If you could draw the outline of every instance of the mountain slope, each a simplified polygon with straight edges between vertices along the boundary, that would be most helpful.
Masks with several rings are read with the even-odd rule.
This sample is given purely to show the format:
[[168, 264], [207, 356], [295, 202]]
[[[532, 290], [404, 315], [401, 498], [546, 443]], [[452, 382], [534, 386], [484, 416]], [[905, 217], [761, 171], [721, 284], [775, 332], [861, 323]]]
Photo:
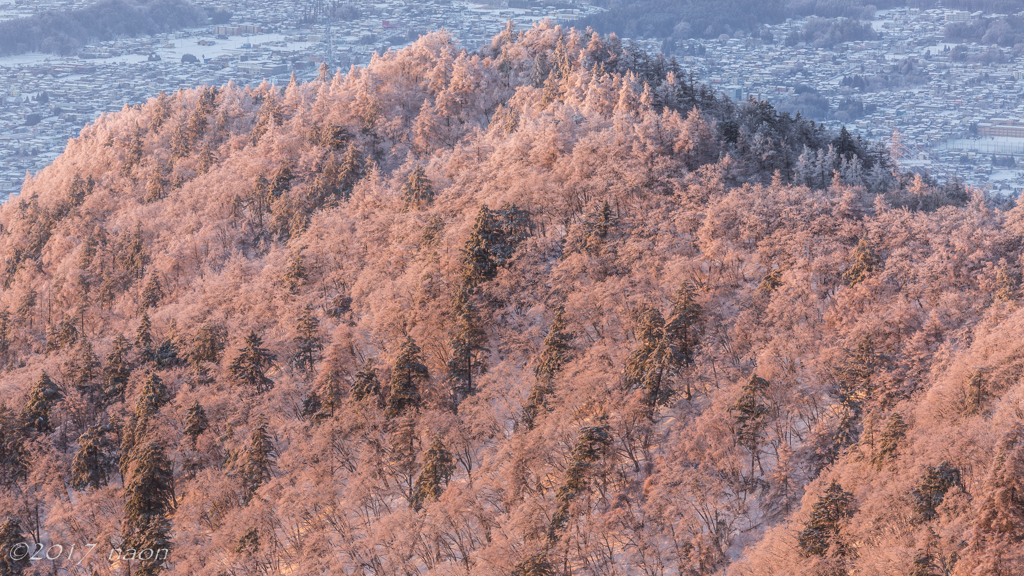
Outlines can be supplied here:
[[[82, 563], [102, 574], [131, 570], [152, 573], [593, 574], [936, 573], [998, 573], [1020, 562], [1022, 445], [1019, 324], [1021, 213], [982, 194], [905, 175], [894, 177], [881, 151], [754, 103], [733, 104], [689, 83], [666, 62], [543, 24], [522, 34], [509, 29], [480, 55], [465, 54], [444, 34], [428, 35], [407, 49], [378, 57], [366, 68], [303, 85], [188, 90], [100, 118], [0, 211], [2, 385], [0, 547], [39, 537], [48, 543], [99, 543], [100, 553]], [[167, 556], [110, 562], [106, 550], [169, 549]]]

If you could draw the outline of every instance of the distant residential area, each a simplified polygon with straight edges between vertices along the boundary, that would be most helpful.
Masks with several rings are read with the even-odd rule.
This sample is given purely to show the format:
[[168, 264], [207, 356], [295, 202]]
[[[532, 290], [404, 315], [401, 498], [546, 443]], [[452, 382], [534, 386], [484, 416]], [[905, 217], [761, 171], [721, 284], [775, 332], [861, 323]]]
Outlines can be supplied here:
[[[867, 20], [805, 18], [716, 38], [673, 41], [654, 38], [630, 39], [652, 52], [662, 50], [729, 99], [766, 99], [780, 110], [809, 117], [837, 129], [842, 125], [866, 139], [885, 140], [898, 130], [900, 163], [927, 170], [942, 180], [957, 178], [973, 185], [1013, 194], [1024, 187], [1024, 174], [1017, 166], [1024, 158], [1024, 128], [1015, 125], [1024, 111], [1024, 58], [1020, 50], [991, 43], [955, 41], [948, 38], [950, 25], [969, 27], [1000, 21], [998, 15], [952, 10], [897, 9], [879, 12]], [[84, 125], [100, 114], [143, 102], [163, 91], [208, 84], [287, 83], [293, 73], [298, 81], [314, 79], [321, 62], [328, 61], [332, 71], [367, 64], [374, 53], [403, 47], [427, 31], [446, 28], [470, 51], [489, 42], [511, 19], [520, 30], [548, 17], [567, 27], [603, 10], [588, 3], [502, 2], [499, 6], [456, 2], [337, 4], [330, 10], [321, 2], [255, 4], [239, 1], [197, 3], [209, 13], [229, 17], [229, 21], [177, 32], [92, 44], [67, 57], [35, 53], [0, 58], [0, 178], [0, 198], [19, 189], [26, 171], [36, 172], [51, 162]], [[19, 1], [0, 5], [0, 19], [30, 16], [42, 7]], [[70, 11], [86, 5], [82, 2], [61, 2], [46, 6]]]
[[873, 39], [842, 42], [829, 46], [825, 34], [817, 35], [817, 43], [804, 32], [824, 19], [791, 20], [781, 25], [764, 27], [760, 36], [720, 37], [714, 40], [691, 40], [672, 47], [683, 66], [733, 99], [767, 99], [781, 110], [803, 114], [836, 129], [844, 124], [852, 133], [874, 140], [889, 139], [898, 130], [904, 166], [925, 168], [940, 179], [959, 178], [970, 184], [1005, 192], [1019, 192], [1024, 185], [1024, 173], [1016, 166], [1024, 160], [1024, 129], [1013, 125], [1024, 116], [1024, 59], [1019, 48], [998, 45], [995, 38], [982, 38], [990, 42], [957, 42], [947, 37], [950, 24], [1000, 20], [995, 15], [952, 10], [895, 9], [878, 13], [871, 22]]

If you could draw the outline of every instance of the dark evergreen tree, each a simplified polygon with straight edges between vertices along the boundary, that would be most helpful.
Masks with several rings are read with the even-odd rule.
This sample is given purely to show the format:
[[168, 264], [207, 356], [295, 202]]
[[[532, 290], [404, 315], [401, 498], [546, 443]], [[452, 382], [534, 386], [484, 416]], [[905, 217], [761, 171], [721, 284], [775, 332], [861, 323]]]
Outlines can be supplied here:
[[[344, 374], [339, 367], [334, 367], [325, 371], [321, 380], [321, 384], [317, 393], [320, 408], [314, 416], [314, 422], [318, 423], [334, 416], [342, 407], [343, 401], [346, 395], [343, 383]], [[381, 397], [378, 383], [378, 390], [376, 398], [380, 401]], [[355, 385], [354, 380], [349, 389], [349, 393]]]
[[882, 261], [875, 251], [872, 243], [866, 237], [861, 239], [857, 247], [853, 252], [851, 265], [847, 271], [843, 274], [843, 279], [848, 286], [852, 287], [868, 278], [876, 271], [880, 269], [882, 265]]
[[500, 267], [504, 266], [511, 258], [520, 242], [527, 236], [530, 224], [528, 214], [514, 205], [506, 203], [498, 211], [491, 211], [486, 205], [482, 205], [478, 213], [469, 238], [462, 250], [461, 262], [463, 267], [463, 284], [471, 289], [495, 277]]
[[555, 312], [555, 316], [544, 341], [544, 349], [541, 353], [538, 364], [535, 370], [535, 375], [539, 381], [550, 383], [568, 362], [572, 360], [573, 355], [571, 343], [575, 335], [567, 330], [567, 323], [565, 319], [565, 310], [563, 306], [559, 306]]
[[473, 381], [473, 373], [482, 373], [485, 369], [483, 355], [489, 350], [485, 347], [486, 335], [482, 328], [480, 319], [468, 290], [460, 288], [453, 299], [452, 313], [454, 322], [453, 331], [449, 341], [452, 351], [452, 355], [448, 363], [448, 374], [451, 385], [450, 393], [453, 406], [457, 408], [460, 403], [475, 392]]
[[60, 321], [48, 328], [46, 337], [47, 341], [46, 343], [47, 351], [58, 351], [63, 350], [75, 345], [79, 340], [79, 332], [74, 319], [64, 316]]
[[966, 416], [976, 415], [981, 413], [985, 402], [987, 398], [986, 381], [984, 374], [981, 370], [974, 370], [969, 377], [967, 383], [966, 398], [964, 399], [962, 413]]
[[246, 503], [250, 502], [259, 488], [271, 479], [276, 456], [275, 450], [270, 436], [267, 430], [268, 424], [263, 420], [252, 430], [250, 441], [245, 453], [241, 471], [241, 476], [244, 492], [244, 498]]
[[129, 285], [143, 277], [149, 260], [145, 250], [144, 240], [141, 226], [141, 222], [137, 222], [133, 231], [124, 238], [118, 251], [118, 263], [127, 277]]
[[154, 352], [154, 359], [156, 366], [162, 369], [166, 369], [178, 366], [182, 363], [178, 355], [179, 349], [178, 335], [176, 325], [176, 321], [172, 318], [167, 336], [163, 340], [156, 348]]
[[151, 275], [143, 290], [142, 297], [142, 308], [144, 309], [156, 307], [159, 302], [165, 297], [159, 280], [156, 275]]
[[79, 254], [78, 265], [79, 269], [84, 270], [89, 269], [96, 255], [102, 235], [102, 229], [98, 227], [84, 240], [81, 250]]
[[31, 389], [23, 413], [23, 420], [25, 424], [40, 434], [52, 431], [52, 425], [50, 418], [53, 407], [65, 396], [47, 374], [44, 370], [39, 378]]
[[765, 393], [771, 385], [768, 381], [752, 373], [750, 380], [744, 386], [739, 398], [730, 410], [734, 418], [734, 433], [737, 444], [751, 452], [753, 458], [757, 458], [763, 432], [768, 423], [767, 419], [769, 410], [765, 402]]
[[318, 360], [323, 347], [319, 326], [319, 321], [313, 313], [312, 306], [307, 305], [298, 319], [297, 335], [293, 340], [298, 348], [293, 357], [293, 362], [296, 367], [307, 373], [311, 372]]
[[289, 257], [287, 269], [285, 273], [284, 278], [290, 291], [294, 294], [298, 292], [300, 286], [304, 284], [308, 277], [301, 249], [292, 252]]
[[239, 350], [239, 355], [229, 364], [229, 371], [238, 382], [245, 386], [254, 394], [260, 394], [267, 392], [273, 388], [274, 382], [266, 376], [266, 371], [272, 366], [275, 356], [267, 349], [262, 347], [262, 340], [252, 329], [245, 339], [245, 346]]
[[199, 436], [209, 428], [209, 425], [205, 411], [198, 401], [194, 401], [188, 410], [186, 415], [184, 433], [188, 438], [193, 448], [195, 447]]
[[188, 119], [183, 117], [175, 126], [171, 136], [170, 147], [172, 159], [179, 159], [187, 157], [191, 150], [191, 142], [188, 133]]
[[612, 438], [609, 426], [605, 425], [581, 428], [572, 451], [567, 469], [564, 483], [558, 490], [555, 497], [558, 507], [553, 515], [549, 531], [549, 540], [554, 541], [567, 523], [571, 514], [571, 505], [578, 496], [588, 490], [590, 486], [590, 470], [602, 457], [605, 452], [612, 444]]
[[193, 144], [201, 140], [205, 132], [207, 124], [206, 111], [201, 103], [189, 113], [186, 129], [186, 134], [189, 141]]
[[379, 408], [383, 408], [385, 404], [386, 398], [382, 387], [379, 381], [374, 360], [370, 359], [365, 362], [360, 370], [356, 373], [352, 387], [351, 393], [353, 398], [357, 401], [361, 401], [369, 399], [375, 402]]
[[251, 556], [259, 552], [261, 546], [258, 528], [253, 527], [246, 531], [246, 532], [239, 540], [235, 547], [234, 552], [245, 556]]
[[76, 174], [73, 178], [68, 191], [68, 204], [72, 207], [79, 207], [87, 196], [92, 193], [95, 185], [94, 179], [90, 176], [84, 180], [80, 175]]
[[143, 145], [140, 132], [136, 130], [133, 132], [125, 149], [125, 153], [121, 169], [121, 175], [130, 179], [134, 167], [140, 163], [143, 157]]
[[71, 486], [77, 490], [83, 490], [90, 487], [97, 488], [107, 485], [110, 475], [116, 468], [117, 458], [114, 452], [114, 445], [107, 436], [108, 428], [99, 426], [92, 426], [79, 439], [79, 447], [72, 464]]
[[670, 351], [665, 336], [665, 324], [661, 313], [651, 307], [645, 307], [638, 316], [637, 347], [628, 358], [624, 372], [624, 377], [627, 388], [644, 390], [647, 404], [652, 407], [666, 403], [672, 392], [668, 385], [666, 374], [670, 359]]
[[776, 268], [772, 268], [766, 273], [758, 287], [759, 293], [766, 296], [769, 295], [782, 285], [782, 273], [780, 269]]
[[673, 367], [679, 370], [693, 365], [696, 359], [697, 349], [700, 343], [699, 324], [703, 311], [702, 307], [696, 300], [696, 295], [692, 287], [689, 283], [684, 282], [677, 291], [674, 298], [671, 312], [665, 326], [665, 333], [670, 353], [670, 361]]
[[134, 416], [139, 421], [146, 421], [171, 400], [171, 395], [160, 377], [155, 373], [151, 373], [147, 379], [139, 396], [136, 402]]
[[156, 202], [164, 197], [167, 182], [158, 166], [151, 171], [147, 180], [145, 201], [148, 203]]
[[139, 422], [132, 413], [127, 419], [120, 428], [120, 437], [121, 443], [119, 451], [118, 470], [122, 478], [126, 478], [129, 473], [133, 460], [133, 451], [137, 443], [144, 441], [148, 432], [148, 422]]
[[26, 553], [22, 556], [20, 548], [27, 546], [27, 539], [23, 531], [20, 518], [8, 516], [0, 526], [0, 576], [20, 576], [31, 566], [30, 553], [32, 548], [26, 548]]
[[263, 233], [264, 229], [264, 217], [270, 210], [273, 199], [270, 189], [270, 184], [264, 175], [260, 174], [255, 179], [251, 192], [245, 198], [243, 202], [244, 206], [248, 208], [248, 214], [249, 224], [253, 229], [257, 235]]
[[300, 413], [300, 417], [304, 420], [310, 421], [316, 424], [323, 420], [322, 410], [323, 406], [320, 396], [316, 391], [312, 391], [303, 399]]
[[917, 555], [914, 559], [909, 576], [943, 576], [943, 573], [936, 564], [934, 555], [924, 552]]
[[215, 165], [216, 161], [212, 148], [209, 144], [205, 144], [200, 150], [197, 157], [197, 161], [196, 172], [201, 175], [208, 173], [211, 168]]
[[294, 178], [294, 174], [289, 166], [285, 165], [280, 167], [274, 174], [269, 182], [270, 194], [274, 199], [278, 198], [290, 188], [291, 182]]
[[[18, 301], [18, 306], [16, 310], [16, 315], [21, 323], [28, 323], [28, 327], [31, 329], [33, 325], [33, 311], [37, 304], [38, 294], [35, 289], [30, 287], [22, 296]], [[10, 288], [6, 284], [3, 288]], [[14, 279], [9, 276], [9, 278]]]
[[[163, 447], [153, 441], [140, 442], [132, 454], [129, 466], [128, 481], [124, 489], [125, 504], [122, 531], [124, 539], [120, 547], [125, 549], [162, 551], [171, 549], [169, 516], [174, 504], [174, 484], [172, 463], [166, 457]], [[134, 573], [140, 575], [151, 576], [159, 573], [169, 553], [154, 553], [150, 559], [140, 561], [140, 566]]]
[[25, 448], [23, 427], [17, 415], [12, 413], [5, 404], [0, 403], [0, 487], [9, 487], [25, 479], [28, 471], [26, 466], [27, 456]]
[[594, 236], [601, 240], [606, 239], [613, 226], [615, 225], [616, 219], [608, 200], [604, 198], [600, 209], [597, 213], [593, 221], [593, 225], [591, 232]]
[[346, 199], [351, 195], [352, 190], [355, 185], [362, 177], [364, 173], [363, 160], [362, 155], [359, 149], [354, 143], [350, 143], [342, 160], [339, 168], [338, 181], [338, 189], [343, 200]]
[[861, 429], [865, 402], [875, 393], [871, 378], [884, 361], [884, 357], [877, 351], [870, 336], [865, 336], [858, 341], [856, 348], [845, 351], [845, 357], [833, 370], [835, 382], [832, 392], [842, 407], [840, 421], [831, 446], [828, 461], [833, 460], [841, 449], [852, 445], [858, 441]]
[[988, 476], [985, 480], [982, 502], [978, 510], [971, 546], [981, 551], [992, 547], [997, 543], [1004, 543], [1010, 545], [1006, 549], [1018, 549], [1024, 541], [1024, 424], [1018, 423], [1014, 424], [998, 443]]
[[401, 198], [404, 205], [404, 210], [417, 210], [427, 206], [432, 203], [434, 196], [434, 192], [432, 183], [425, 175], [425, 170], [421, 167], [416, 167], [408, 176], [406, 183], [403, 185]]
[[829, 487], [814, 505], [808, 522], [798, 536], [798, 546], [804, 556], [827, 556], [842, 557], [847, 555], [848, 549], [840, 534], [844, 521], [854, 515], [853, 494], [844, 491], [834, 479]]
[[320, 128], [315, 135], [315, 139], [318, 145], [335, 150], [340, 150], [352, 139], [352, 135], [345, 127], [336, 125], [331, 123], [326, 123]]
[[92, 401], [98, 400], [101, 394], [97, 380], [99, 364], [98, 359], [93, 352], [90, 342], [83, 338], [80, 343], [73, 358], [68, 366], [68, 374], [71, 383], [79, 393]]
[[123, 335], [119, 334], [113, 340], [110, 353], [106, 357], [103, 369], [103, 380], [102, 405], [107, 406], [123, 400], [126, 387], [132, 368], [128, 361], [128, 352], [131, 345]]
[[856, 140], [852, 136], [847, 129], [845, 125], [843, 125], [838, 136], [832, 143], [835, 153], [841, 158], [848, 158], [852, 156], [858, 156], [858, 148]]
[[900, 445], [904, 439], [908, 427], [899, 413], [893, 413], [890, 417], [882, 436], [879, 441], [878, 450], [874, 456], [873, 461], [879, 471], [882, 469], [886, 463], [891, 461], [897, 457]]
[[138, 353], [139, 362], [144, 363], [154, 362], [156, 358], [156, 352], [152, 335], [152, 326], [147, 312], [144, 310], [139, 324], [136, 330], [136, 335], [134, 345]]
[[6, 308], [0, 309], [0, 357], [6, 355], [9, 350], [12, 343], [11, 336], [11, 330], [12, 324], [11, 319], [11, 315]]
[[557, 572], [551, 562], [542, 554], [538, 554], [526, 558], [515, 565], [510, 576], [555, 576]]
[[617, 222], [613, 211], [607, 200], [603, 200], [600, 208], [593, 212], [586, 215], [577, 232], [572, 235], [568, 242], [568, 251], [583, 252], [593, 255], [597, 255], [601, 253], [610, 232]]
[[203, 372], [206, 363], [215, 364], [219, 363], [227, 342], [227, 329], [221, 325], [212, 323], [205, 323], [197, 329], [195, 335], [191, 338], [191, 343], [184, 355], [187, 362], [198, 372]]
[[558, 306], [554, 320], [544, 341], [544, 349], [541, 353], [538, 364], [535, 370], [537, 381], [532, 388], [523, 412], [523, 422], [527, 429], [531, 429], [535, 426], [537, 416], [548, 409], [547, 397], [554, 392], [553, 383], [555, 377], [572, 358], [572, 350], [571, 345], [574, 335], [567, 330], [567, 324], [564, 317], [564, 307]]
[[409, 410], [419, 409], [421, 402], [420, 385], [428, 381], [429, 377], [428, 369], [422, 362], [419, 355], [421, 350], [411, 338], [407, 336], [392, 367], [385, 413], [386, 417], [390, 419], [404, 414]]
[[962, 487], [962, 476], [960, 470], [946, 461], [937, 466], [930, 466], [926, 467], [919, 486], [913, 490], [912, 494], [914, 505], [914, 511], [919, 520], [926, 522], [931, 520], [935, 517], [937, 508], [942, 502], [947, 492], [956, 485]]
[[423, 468], [415, 483], [412, 506], [418, 512], [426, 502], [439, 499], [455, 470], [453, 457], [438, 437], [434, 441], [424, 458]]

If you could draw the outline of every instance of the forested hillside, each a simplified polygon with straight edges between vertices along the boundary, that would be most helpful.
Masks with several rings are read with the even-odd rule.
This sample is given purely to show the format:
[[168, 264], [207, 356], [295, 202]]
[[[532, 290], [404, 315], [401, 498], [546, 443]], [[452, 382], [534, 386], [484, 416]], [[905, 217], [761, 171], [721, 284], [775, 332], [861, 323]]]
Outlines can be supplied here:
[[[1018, 574], [1024, 562], [1024, 318], [1020, 288], [1024, 211], [975, 191], [896, 173], [881, 150], [755, 102], [733, 104], [694, 84], [672, 64], [601, 38], [542, 24], [526, 32], [506, 30], [479, 54], [467, 54], [442, 32], [358, 68], [283, 88], [229, 86], [183, 91], [99, 119], [0, 210], [0, 571], [4, 574], [236, 574], [511, 575]], [[42, 561], [9, 553], [42, 542]]]

